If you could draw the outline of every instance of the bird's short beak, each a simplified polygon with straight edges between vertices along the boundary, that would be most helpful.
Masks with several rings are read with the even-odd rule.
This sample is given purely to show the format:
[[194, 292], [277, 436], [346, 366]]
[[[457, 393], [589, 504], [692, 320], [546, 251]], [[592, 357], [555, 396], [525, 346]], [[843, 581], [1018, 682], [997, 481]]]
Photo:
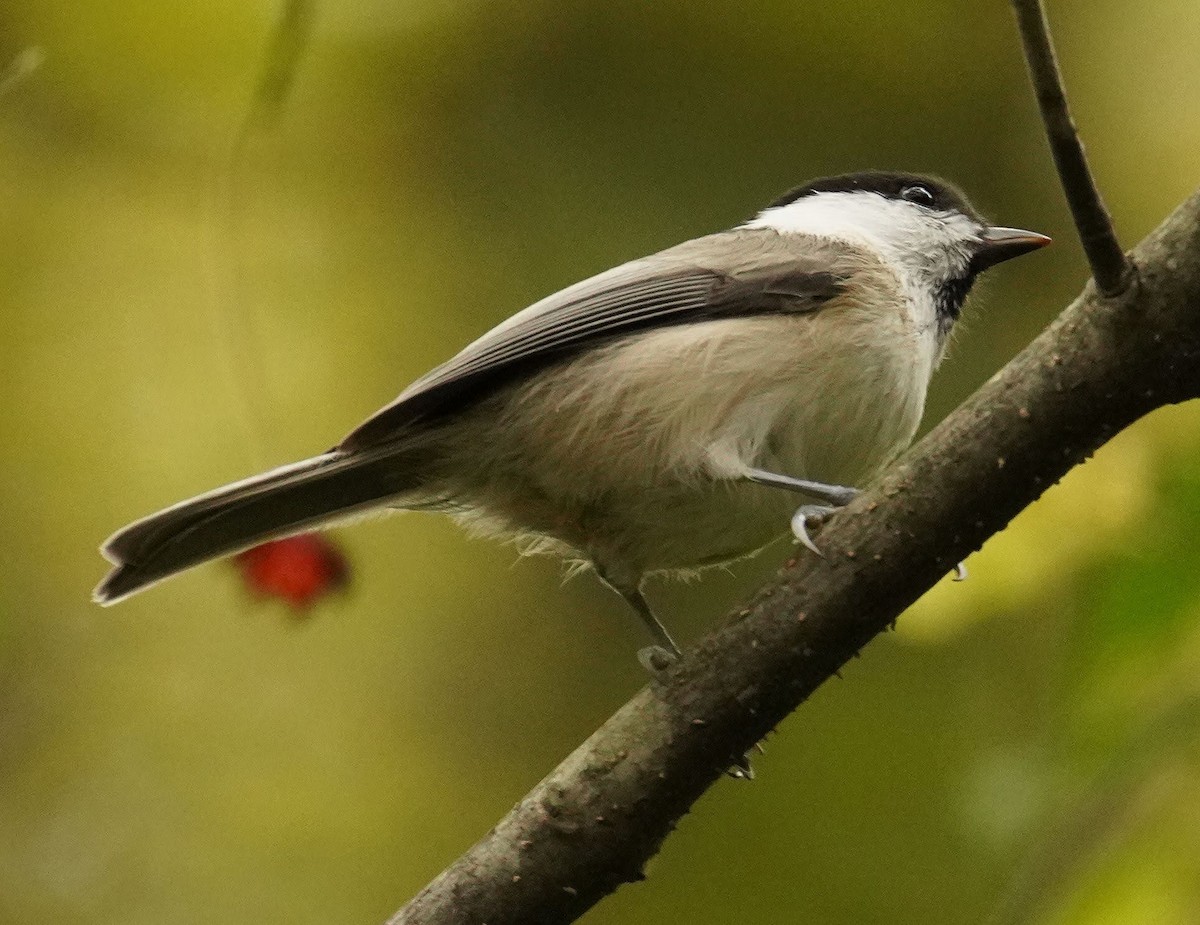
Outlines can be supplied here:
[[980, 242], [970, 264], [972, 272], [978, 273], [999, 263], [1019, 256], [1050, 244], [1052, 239], [1036, 232], [1006, 227], [993, 226], [985, 229], [980, 236]]

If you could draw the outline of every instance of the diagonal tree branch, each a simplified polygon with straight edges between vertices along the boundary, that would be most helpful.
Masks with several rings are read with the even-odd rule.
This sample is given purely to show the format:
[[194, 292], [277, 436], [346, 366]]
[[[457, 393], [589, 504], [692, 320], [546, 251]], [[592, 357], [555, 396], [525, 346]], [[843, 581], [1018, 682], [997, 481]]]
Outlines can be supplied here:
[[1036, 13], [1041, 26], [1021, 21], [1035, 84], [1048, 68], [1053, 81], [1038, 85], [1053, 149], [1068, 154], [1061, 174], [1096, 278], [1050, 327], [894, 466], [878, 484], [833, 518], [820, 535], [826, 558], [803, 554], [655, 683], [643, 689], [523, 799], [497, 826], [394, 916], [389, 925], [478, 922], [499, 925], [569, 923], [623, 883], [642, 879], [642, 868], [700, 794], [945, 573], [1122, 428], [1161, 405], [1200, 396], [1200, 190], [1134, 250], [1131, 264], [1122, 256], [1071, 126], [1039, 4], [1013, 0], [1021, 17]]
[[1098, 289], [1107, 296], [1121, 293], [1131, 279], [1130, 268], [1115, 233], [1111, 218], [1093, 178], [1070, 111], [1042, 0], [1012, 0], [1028, 67], [1056, 167]]
[[804, 555], [784, 569], [748, 606], [702, 640], [665, 678], [638, 693], [513, 809], [488, 835], [438, 877], [391, 920], [392, 925], [475, 922], [552, 924], [570, 922], [622, 883], [640, 879], [642, 866], [692, 804], [720, 775], [952, 567], [1104, 442], [1142, 415], [1164, 404], [1200, 396], [1200, 198], [1198, 191], [1134, 251], [1139, 283], [1116, 300], [1103, 297], [1090, 285], [1046, 331], [921, 442], [870, 491], [832, 519], [820, 536], [827, 558]]

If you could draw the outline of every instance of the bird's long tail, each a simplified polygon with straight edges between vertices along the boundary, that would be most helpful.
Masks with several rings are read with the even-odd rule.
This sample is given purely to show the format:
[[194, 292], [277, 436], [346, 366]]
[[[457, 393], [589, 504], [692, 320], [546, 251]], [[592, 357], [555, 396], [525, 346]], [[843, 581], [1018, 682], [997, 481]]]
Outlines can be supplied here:
[[160, 580], [217, 557], [327, 523], [413, 492], [421, 486], [423, 465], [412, 450], [400, 446], [349, 452], [333, 451], [238, 482], [175, 505], [121, 529], [106, 541], [100, 551], [115, 566], [93, 593], [94, 600], [107, 606]]

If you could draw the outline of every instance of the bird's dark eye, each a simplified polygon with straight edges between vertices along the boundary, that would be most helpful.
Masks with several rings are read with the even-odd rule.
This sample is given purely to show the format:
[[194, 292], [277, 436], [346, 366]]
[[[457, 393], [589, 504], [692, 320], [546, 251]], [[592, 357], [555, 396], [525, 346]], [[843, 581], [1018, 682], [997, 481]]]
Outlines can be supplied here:
[[916, 204], [928, 207], [932, 207], [935, 201], [933, 194], [927, 187], [920, 185], [913, 185], [902, 188], [900, 195], [903, 199]]

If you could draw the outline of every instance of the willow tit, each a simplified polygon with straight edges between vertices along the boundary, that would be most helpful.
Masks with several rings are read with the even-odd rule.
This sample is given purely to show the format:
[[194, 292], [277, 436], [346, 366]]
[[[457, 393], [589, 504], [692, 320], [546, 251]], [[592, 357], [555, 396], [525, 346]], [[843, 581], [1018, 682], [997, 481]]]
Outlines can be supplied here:
[[101, 549], [114, 568], [94, 593], [106, 605], [209, 559], [376, 509], [444, 510], [477, 533], [516, 539], [523, 547], [586, 563], [636, 610], [659, 645], [676, 654], [679, 650], [640, 592], [646, 575], [684, 573], [749, 555], [786, 532], [797, 492], [806, 502], [791, 520], [796, 536], [809, 545], [806, 519], [841, 505], [912, 440], [921, 417], [929, 381], [977, 273], [1050, 242], [1043, 234], [986, 224], [957, 189], [931, 177], [891, 172], [864, 172], [816, 180], [779, 197], [746, 223], [616, 267], [545, 298], [511, 317], [417, 381], [328, 452], [175, 504], [116, 532]]

